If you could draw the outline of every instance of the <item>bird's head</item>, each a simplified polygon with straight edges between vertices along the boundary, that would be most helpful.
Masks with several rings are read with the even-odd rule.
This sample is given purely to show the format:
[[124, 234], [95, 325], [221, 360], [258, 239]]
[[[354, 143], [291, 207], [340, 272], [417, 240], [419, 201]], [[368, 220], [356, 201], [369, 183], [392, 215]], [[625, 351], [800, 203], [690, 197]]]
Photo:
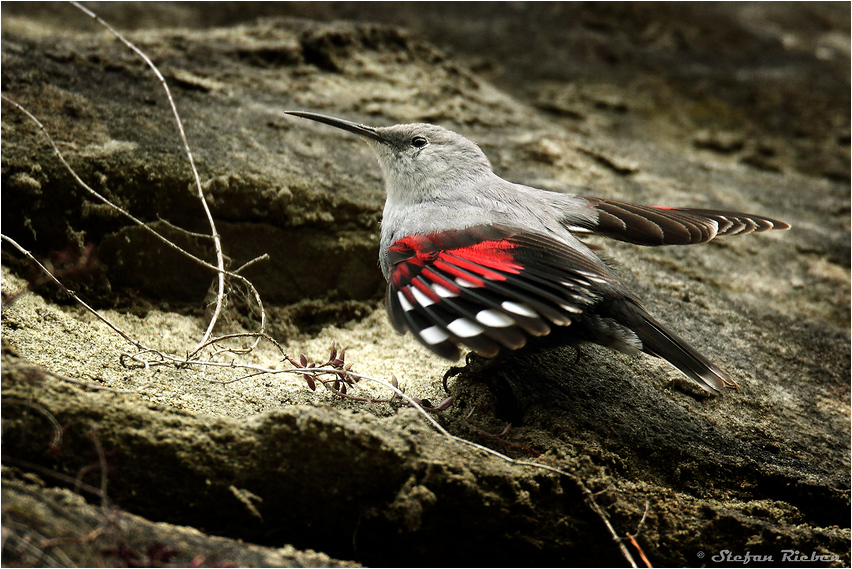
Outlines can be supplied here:
[[386, 181], [389, 200], [400, 202], [414, 203], [427, 199], [440, 198], [458, 188], [473, 183], [492, 173], [491, 166], [486, 156], [476, 144], [459, 134], [438, 126], [424, 123], [404, 124], [385, 127], [373, 127], [319, 114], [299, 111], [287, 111], [288, 114], [317, 121], [357, 134], [366, 140], [377, 156]]

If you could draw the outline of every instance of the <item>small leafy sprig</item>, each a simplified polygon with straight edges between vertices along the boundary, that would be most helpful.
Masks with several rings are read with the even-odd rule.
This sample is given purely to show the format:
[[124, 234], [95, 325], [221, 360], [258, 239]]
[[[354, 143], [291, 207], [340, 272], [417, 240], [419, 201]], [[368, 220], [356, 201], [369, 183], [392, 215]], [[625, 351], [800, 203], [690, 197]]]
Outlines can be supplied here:
[[[389, 402], [402, 397], [399, 393], [394, 392], [390, 397], [382, 398], [359, 397], [348, 393], [349, 389], [360, 381], [361, 377], [353, 371], [353, 363], [345, 361], [345, 348], [339, 347], [336, 343], [332, 343], [329, 354], [325, 362], [319, 363], [312, 361], [303, 353], [299, 354], [298, 360], [286, 354], [283, 355], [283, 359], [295, 368], [295, 372], [300, 373], [310, 390], [315, 391], [318, 383], [336, 395], [349, 400], [365, 402]], [[402, 393], [406, 392], [404, 388], [400, 388], [397, 380], [393, 376], [391, 384]]]
[[[316, 381], [320, 381], [322, 385], [341, 395], [347, 395], [347, 385], [352, 386], [360, 379], [344, 372], [352, 371], [353, 363], [345, 363], [345, 348], [338, 349], [336, 343], [332, 343], [327, 361], [321, 364], [310, 361], [304, 353], [300, 354], [298, 362], [290, 356], [285, 354], [283, 359], [296, 368], [308, 370], [316, 370], [311, 373], [303, 373], [302, 377], [312, 391], [316, 391]], [[325, 378], [318, 372], [330, 374], [332, 378]]]

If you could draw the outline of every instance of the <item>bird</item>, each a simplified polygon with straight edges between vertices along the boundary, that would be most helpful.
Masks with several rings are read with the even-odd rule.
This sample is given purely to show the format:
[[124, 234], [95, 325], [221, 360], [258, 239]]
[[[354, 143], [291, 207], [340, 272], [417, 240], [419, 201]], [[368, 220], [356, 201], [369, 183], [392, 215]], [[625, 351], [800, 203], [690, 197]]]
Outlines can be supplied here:
[[438, 125], [419, 123], [375, 127], [308, 111], [283, 111], [289, 115], [315, 121], [353, 133], [365, 140], [376, 155], [387, 188], [381, 227], [379, 262], [386, 281], [386, 306], [390, 322], [399, 334], [410, 332], [423, 346], [449, 361], [461, 358], [460, 346], [487, 358], [494, 358], [503, 350], [519, 350], [530, 340], [571, 330], [572, 336], [633, 355], [642, 352], [667, 361], [706, 392], [716, 395], [739, 386], [730, 376], [652, 316], [615, 273], [579, 236], [592, 234], [643, 246], [688, 245], [707, 242], [718, 237], [791, 228], [787, 223], [759, 215], [709, 209], [638, 205], [615, 200], [556, 192], [510, 182], [496, 175], [486, 155], [475, 142]]

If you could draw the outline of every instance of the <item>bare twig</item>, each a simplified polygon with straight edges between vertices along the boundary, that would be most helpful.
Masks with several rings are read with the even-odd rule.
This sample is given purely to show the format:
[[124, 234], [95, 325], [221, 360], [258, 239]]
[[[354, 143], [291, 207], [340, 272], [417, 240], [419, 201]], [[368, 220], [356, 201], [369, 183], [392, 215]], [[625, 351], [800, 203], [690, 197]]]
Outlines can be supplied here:
[[41, 263], [28, 251], [11, 238], [5, 235], [0, 235], [3, 241], [7, 242], [17, 249], [39, 267], [58, 286], [67, 294], [122, 337], [127, 341], [138, 348], [143, 349], [147, 349], [143, 344], [133, 338], [127, 333], [104, 317], [97, 311], [77, 296], [75, 292], [69, 289], [60, 281]]
[[107, 528], [104, 526], [100, 526], [85, 536], [81, 537], [66, 536], [42, 540], [39, 545], [45, 549], [55, 547], [67, 543], [85, 544], [95, 540], [102, 535], [103, 535]]
[[[195, 351], [199, 351], [205, 348], [219, 343], [225, 340], [244, 337], [253, 337], [267, 340], [275, 346], [283, 356], [285, 352], [282, 346], [273, 338], [266, 333], [258, 332], [247, 332], [245, 333], [235, 333], [222, 336], [211, 339], [197, 347]], [[226, 348], [218, 351], [221, 352], [230, 351], [232, 352], [243, 353], [242, 349]]]
[[15, 464], [23, 468], [41, 473], [42, 475], [53, 478], [74, 486], [77, 491], [82, 490], [101, 497], [101, 489], [80, 481], [76, 478], [40, 465], [8, 455], [2, 455], [0, 458], [4, 464]]
[[263, 516], [257, 508], [254, 502], [263, 502], [262, 498], [245, 489], [239, 488], [230, 484], [229, 489], [236, 498], [247, 508], [250, 513], [262, 522], [263, 520]]
[[647, 568], [654, 568], [650, 561], [645, 554], [643, 550], [636, 540], [634, 535], [626, 534], [627, 538], [638, 552], [643, 562]]
[[49, 444], [49, 450], [58, 450], [62, 445], [63, 428], [56, 417], [45, 407], [37, 402], [9, 397], [3, 397], [2, 402], [3, 405], [17, 405], [27, 407], [36, 411], [48, 419], [53, 427], [53, 439]]
[[174, 230], [179, 232], [185, 235], [198, 238], [208, 239], [212, 239], [211, 235], [204, 233], [190, 231], [186, 229], [176, 225], [163, 218], [157, 213], [157, 218], [159, 222]]
[[238, 268], [231, 272], [234, 274], [238, 274], [247, 268], [253, 265], [258, 262], [263, 261], [270, 260], [269, 254], [265, 253], [247, 262]]
[[207, 329], [199, 344], [205, 343], [210, 336], [221, 312], [224, 295], [225, 281], [225, 271], [221, 240], [207, 202], [204, 196], [199, 176], [180, 116], [168, 85], [156, 65], [150, 60], [148, 56], [105, 21], [88, 9], [77, 2], [71, 1], [70, 3], [89, 16], [106, 29], [142, 59], [152, 70], [161, 84], [168, 99], [192, 172], [199, 199], [209, 223], [217, 257], [217, 267], [218, 289], [216, 307]]
[[[188, 258], [201, 265], [216, 272], [220, 277], [227, 276], [235, 278], [244, 283], [250, 290], [261, 311], [260, 333], [264, 332], [266, 323], [266, 316], [260, 296], [253, 284], [246, 278], [236, 273], [224, 270], [224, 266], [215, 266], [185, 250], [127, 211], [115, 204], [95, 190], [82, 179], [67, 161], [45, 126], [34, 115], [21, 105], [5, 95], [0, 94], [0, 99], [11, 105], [24, 114], [36, 125], [51, 147], [64, 167], [81, 187], [93, 196], [142, 228], [169, 247]], [[38, 263], [46, 273], [51, 273], [44, 266]], [[220, 304], [221, 298], [217, 296], [217, 308]], [[25, 252], [21, 247], [17, 246], [20, 251]], [[204, 342], [210, 336], [206, 334]], [[136, 341], [130, 342], [136, 345]], [[192, 353], [198, 353], [197, 349]], [[257, 346], [256, 342], [252, 347]], [[32, 259], [32, 255], [27, 255]]]
[[633, 534], [627, 534], [628, 536], [632, 535], [632, 537], [638, 537], [640, 533], [642, 528], [646, 521], [650, 510], [650, 501], [646, 500], [645, 502], [645, 506], [643, 515], [639, 522], [635, 531]]
[[642, 517], [637, 525], [635, 532], [625, 534], [627, 538], [638, 552], [646, 567], [652, 568], [653, 566], [636, 539], [639, 535], [643, 526], [647, 519], [650, 508], [650, 502], [646, 499], [644, 512]]

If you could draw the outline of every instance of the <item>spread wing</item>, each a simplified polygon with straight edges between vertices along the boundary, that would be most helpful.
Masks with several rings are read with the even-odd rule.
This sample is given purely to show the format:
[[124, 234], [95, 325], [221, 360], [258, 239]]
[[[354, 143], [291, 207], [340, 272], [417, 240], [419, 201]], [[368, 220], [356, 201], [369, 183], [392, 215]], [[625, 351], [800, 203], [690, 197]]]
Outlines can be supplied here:
[[597, 224], [579, 227], [580, 229], [622, 241], [648, 246], [665, 245], [683, 245], [707, 242], [719, 236], [744, 234], [767, 231], [772, 229], [785, 230], [791, 227], [787, 223], [766, 217], [743, 213], [705, 209], [677, 208], [639, 205], [598, 198], [585, 198], [598, 214]]
[[582, 254], [553, 239], [492, 226], [480, 226], [463, 230], [405, 237], [392, 244], [388, 251], [389, 273], [387, 292], [387, 307], [392, 324], [401, 334], [409, 329], [422, 344], [442, 357], [454, 360], [459, 358], [459, 344], [487, 357], [494, 357], [501, 347], [517, 349], [525, 344], [528, 337], [547, 335], [553, 326], [566, 326], [599, 302], [606, 284], [615, 282], [607, 270]]
[[410, 236], [397, 240], [388, 249], [389, 274], [387, 292], [387, 309], [393, 326], [401, 333], [409, 331], [425, 346], [442, 357], [453, 360], [458, 359], [462, 345], [486, 357], [495, 357], [501, 348], [516, 349], [523, 347], [530, 337], [548, 335], [553, 328], [577, 323], [590, 340], [617, 349], [624, 344], [667, 360], [708, 392], [717, 393], [737, 386], [728, 375], [649, 315], [623, 288], [604, 265], [561, 242], [544, 236], [491, 226], [479, 226], [464, 230]]

